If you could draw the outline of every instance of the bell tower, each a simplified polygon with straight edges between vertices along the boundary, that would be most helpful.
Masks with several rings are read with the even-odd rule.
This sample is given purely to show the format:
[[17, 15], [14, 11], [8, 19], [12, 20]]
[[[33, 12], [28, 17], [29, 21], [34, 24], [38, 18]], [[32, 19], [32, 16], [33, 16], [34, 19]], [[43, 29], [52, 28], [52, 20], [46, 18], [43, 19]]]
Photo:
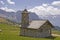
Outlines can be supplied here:
[[22, 18], [21, 23], [21, 27], [24, 28], [28, 27], [29, 23], [29, 14], [27, 10], [28, 9], [24, 9], [22, 13]]

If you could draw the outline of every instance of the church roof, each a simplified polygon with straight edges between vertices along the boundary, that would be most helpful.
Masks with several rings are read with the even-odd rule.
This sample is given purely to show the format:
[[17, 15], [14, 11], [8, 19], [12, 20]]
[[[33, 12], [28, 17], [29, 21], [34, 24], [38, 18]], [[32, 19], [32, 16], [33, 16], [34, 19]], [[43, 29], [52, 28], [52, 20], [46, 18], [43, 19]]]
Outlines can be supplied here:
[[[53, 29], [53, 25], [47, 20], [34, 20], [29, 23], [29, 26], [26, 27], [27, 29], [39, 29], [41, 27], [46, 23], [49, 23], [46, 25], [50, 25]], [[20, 25], [20, 27], [21, 27], [21, 26]], [[25, 28], [25, 27], [24, 27], [24, 28]]]
[[[34, 22], [33, 20], [27, 28], [35, 29], [39, 29], [41, 26], [47, 22], [47, 20], [34, 20]], [[51, 23], [50, 22], [50, 24], [51, 24]]]
[[28, 28], [37, 29], [41, 27], [46, 21], [38, 20], [39, 21], [36, 20], [34, 21], [32, 21], [28, 27]]

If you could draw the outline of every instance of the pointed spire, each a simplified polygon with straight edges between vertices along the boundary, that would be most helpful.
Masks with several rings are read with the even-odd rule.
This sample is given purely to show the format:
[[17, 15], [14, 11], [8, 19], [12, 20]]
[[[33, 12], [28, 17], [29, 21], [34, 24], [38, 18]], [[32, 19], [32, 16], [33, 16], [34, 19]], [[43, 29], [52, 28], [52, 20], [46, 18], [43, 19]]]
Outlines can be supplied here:
[[27, 11], [27, 9], [24, 9], [24, 11]]
[[24, 8], [23, 13], [28, 13], [27, 9], [25, 9]]

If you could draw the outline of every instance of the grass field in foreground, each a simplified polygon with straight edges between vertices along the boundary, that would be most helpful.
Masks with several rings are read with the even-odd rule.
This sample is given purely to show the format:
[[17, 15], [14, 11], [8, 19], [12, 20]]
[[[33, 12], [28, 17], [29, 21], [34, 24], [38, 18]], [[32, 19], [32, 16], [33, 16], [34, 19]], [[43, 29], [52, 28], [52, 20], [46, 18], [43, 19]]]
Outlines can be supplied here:
[[[19, 36], [20, 32], [20, 28], [17, 26], [10, 25], [6, 24], [0, 24], [0, 30], [1, 28], [2, 32], [0, 32], [0, 40], [51, 40], [53, 39], [47, 38], [39, 38], [27, 37]], [[55, 39], [54, 40], [60, 40], [60, 37], [55, 37]]]

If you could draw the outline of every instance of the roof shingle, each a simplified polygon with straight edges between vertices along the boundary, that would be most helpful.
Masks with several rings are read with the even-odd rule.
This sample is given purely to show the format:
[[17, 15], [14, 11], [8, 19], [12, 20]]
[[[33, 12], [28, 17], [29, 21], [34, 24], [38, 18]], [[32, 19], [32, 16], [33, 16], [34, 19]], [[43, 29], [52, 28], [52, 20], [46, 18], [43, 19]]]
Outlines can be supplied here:
[[41, 27], [47, 20], [34, 20], [34, 22], [33, 20], [27, 28], [37, 29]]

